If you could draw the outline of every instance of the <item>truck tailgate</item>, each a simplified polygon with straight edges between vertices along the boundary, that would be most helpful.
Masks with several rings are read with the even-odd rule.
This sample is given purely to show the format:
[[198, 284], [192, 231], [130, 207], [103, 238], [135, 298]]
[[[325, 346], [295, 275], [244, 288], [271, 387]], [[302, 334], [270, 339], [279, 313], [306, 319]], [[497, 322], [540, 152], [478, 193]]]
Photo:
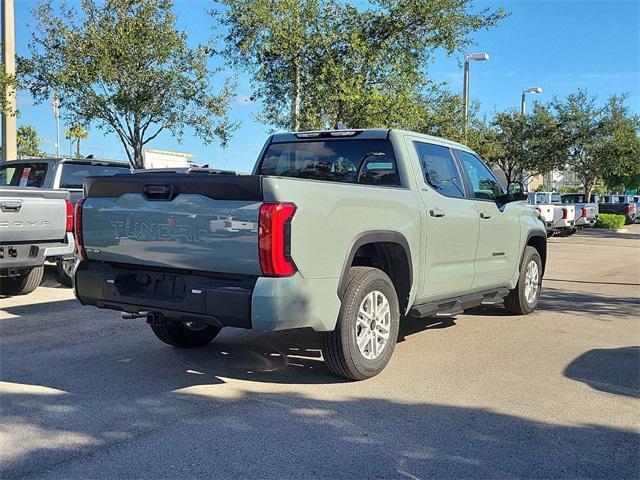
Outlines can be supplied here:
[[68, 192], [60, 190], [47, 190], [35, 188], [13, 187], [1, 187], [0, 192], [0, 243], [57, 241], [65, 238], [66, 230], [66, 200], [69, 196]]
[[209, 173], [146, 172], [88, 179], [85, 185], [86, 197], [82, 212], [83, 245], [88, 259], [127, 264], [135, 264], [193, 271], [259, 275], [261, 271], [258, 254], [258, 219], [262, 198], [260, 177]]

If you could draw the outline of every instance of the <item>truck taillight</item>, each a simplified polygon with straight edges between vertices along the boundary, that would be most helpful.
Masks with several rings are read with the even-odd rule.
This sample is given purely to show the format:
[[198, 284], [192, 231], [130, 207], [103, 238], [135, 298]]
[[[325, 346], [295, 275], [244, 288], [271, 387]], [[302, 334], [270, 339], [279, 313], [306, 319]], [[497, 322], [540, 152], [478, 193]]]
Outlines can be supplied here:
[[587, 216], [587, 208], [582, 208], [581, 215], [584, 218], [588, 217]]
[[295, 273], [297, 269], [290, 255], [291, 239], [291, 232], [290, 227], [292, 218], [296, 211], [296, 206], [291, 203], [265, 203], [260, 207], [258, 232], [259, 240], [259, 259], [261, 268], [264, 275], [277, 277], [282, 276], [289, 276]]
[[567, 208], [563, 208], [562, 211], [562, 218], [563, 220], [568, 218], [568, 210]]
[[627, 208], [627, 212], [630, 216], [632, 214], [634, 209], [632, 205], [628, 205]]
[[84, 249], [82, 231], [82, 210], [85, 199], [83, 198], [77, 202], [75, 206], [74, 233], [76, 244], [76, 248], [79, 258], [84, 259], [86, 258], [86, 254]]
[[69, 232], [73, 232], [74, 228], [74, 208], [71, 202], [67, 198], [66, 203], [66, 232], [69, 233]]

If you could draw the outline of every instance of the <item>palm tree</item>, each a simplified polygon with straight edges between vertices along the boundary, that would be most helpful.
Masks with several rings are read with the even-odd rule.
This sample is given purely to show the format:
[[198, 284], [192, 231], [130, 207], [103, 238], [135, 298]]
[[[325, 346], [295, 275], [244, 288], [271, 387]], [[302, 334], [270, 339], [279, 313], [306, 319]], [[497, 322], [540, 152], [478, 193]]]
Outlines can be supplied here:
[[80, 144], [81, 140], [84, 140], [88, 138], [88, 133], [86, 129], [82, 125], [78, 124], [73, 124], [65, 133], [65, 137], [71, 140], [76, 140], [76, 157], [81, 157], [80, 150]]

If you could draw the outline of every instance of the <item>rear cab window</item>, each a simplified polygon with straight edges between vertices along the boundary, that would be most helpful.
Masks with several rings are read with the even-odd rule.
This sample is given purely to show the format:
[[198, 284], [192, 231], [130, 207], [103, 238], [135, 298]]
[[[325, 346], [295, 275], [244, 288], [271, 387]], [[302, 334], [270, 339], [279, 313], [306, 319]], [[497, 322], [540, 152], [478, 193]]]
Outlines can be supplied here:
[[113, 165], [97, 165], [77, 163], [62, 163], [59, 188], [66, 189], [82, 189], [84, 180], [89, 176], [110, 176], [129, 172], [129, 167], [125, 163], [121, 166]]
[[44, 185], [45, 180], [49, 164], [46, 162], [23, 163], [13, 162], [8, 162], [0, 166], [0, 186], [40, 187]]
[[268, 176], [276, 176], [344, 183], [353, 183], [382, 186], [400, 186], [400, 179], [391, 141], [382, 139], [316, 139], [318, 140], [296, 141], [270, 144], [262, 157], [258, 174]]

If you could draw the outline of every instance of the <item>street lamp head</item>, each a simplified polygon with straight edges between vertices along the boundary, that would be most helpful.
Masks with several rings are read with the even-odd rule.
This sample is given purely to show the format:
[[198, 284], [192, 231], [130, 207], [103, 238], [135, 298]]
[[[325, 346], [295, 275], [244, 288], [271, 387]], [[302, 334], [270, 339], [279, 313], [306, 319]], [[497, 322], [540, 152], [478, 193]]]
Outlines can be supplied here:
[[540, 87], [531, 87], [524, 89], [523, 92], [524, 93], [541, 94], [543, 91], [544, 90]]
[[484, 52], [481, 53], [465, 54], [465, 60], [467, 61], [471, 60], [478, 61], [485, 61], [489, 60], [489, 54]]

